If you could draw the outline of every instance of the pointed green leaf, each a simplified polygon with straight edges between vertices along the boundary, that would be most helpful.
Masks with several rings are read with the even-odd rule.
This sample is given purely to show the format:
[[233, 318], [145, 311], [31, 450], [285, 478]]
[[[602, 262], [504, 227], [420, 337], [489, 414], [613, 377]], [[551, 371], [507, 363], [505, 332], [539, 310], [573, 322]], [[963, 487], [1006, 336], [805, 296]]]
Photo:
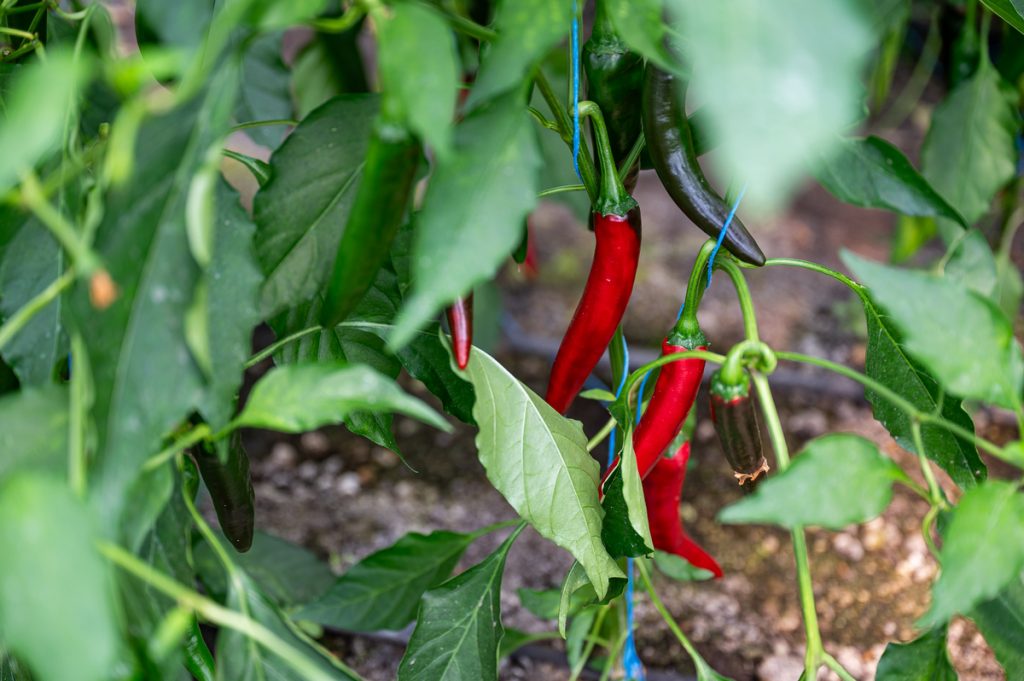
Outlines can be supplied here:
[[808, 443], [785, 472], [770, 477], [760, 485], [754, 494], [728, 506], [719, 515], [720, 521], [727, 523], [771, 523], [790, 528], [805, 525], [812, 525], [838, 529], [876, 517], [887, 507], [892, 497], [893, 481], [906, 481], [907, 477], [897, 465], [879, 452], [875, 445], [862, 437], [846, 434], [834, 434], [817, 438]]
[[889, 643], [879, 662], [876, 674], [876, 681], [956, 681], [958, 677], [949, 659], [947, 648], [947, 627], [941, 626], [927, 632], [917, 639], [905, 644]]
[[705, 581], [715, 576], [712, 572], [695, 566], [685, 559], [677, 555], [661, 551], [654, 551], [654, 563], [662, 574], [678, 581]]
[[438, 167], [425, 196], [423, 209], [416, 220], [412, 294], [395, 322], [396, 328], [389, 342], [391, 347], [399, 348], [409, 342], [416, 330], [432, 319], [446, 305], [481, 281], [491, 278], [519, 242], [522, 223], [536, 201], [536, 174], [538, 159], [535, 135], [518, 93], [511, 93], [473, 112], [456, 128], [455, 151], [447, 164]]
[[981, 602], [993, 598], [1024, 570], [1024, 497], [1019, 493], [1015, 484], [1001, 481], [988, 481], [964, 494], [954, 510], [947, 528], [943, 533], [943, 542], [939, 557], [942, 571], [934, 587], [931, 607], [920, 623], [927, 626], [942, 624], [958, 613], [967, 613]]
[[951, 246], [951, 252], [942, 272], [945, 277], [960, 284], [984, 297], [990, 298], [999, 303], [995, 296], [997, 284], [997, 274], [995, 257], [984, 235], [976, 228], [963, 233], [963, 236]]
[[981, 0], [987, 8], [1000, 17], [1019, 32], [1024, 33], [1024, 4], [1017, 0]]
[[649, 530], [643, 486], [632, 444], [632, 429], [627, 427], [624, 433], [620, 464], [605, 481], [602, 505], [605, 515], [602, 527], [602, 540], [612, 557], [635, 557], [651, 554], [654, 545]]
[[[942, 417], [970, 432], [974, 432], [974, 423], [962, 406], [961, 400], [943, 393], [936, 380], [917, 362], [909, 357], [891, 317], [883, 314], [868, 294], [861, 294], [860, 298], [865, 311], [868, 341], [865, 365], [866, 374], [910, 402], [918, 409], [927, 414], [941, 410]], [[973, 443], [960, 439], [944, 428], [933, 424], [921, 424], [921, 433], [926, 455], [947, 472], [961, 488], [969, 488], [986, 478], [987, 469]], [[910, 417], [902, 410], [874, 391], [866, 389], [865, 396], [872, 406], [873, 415], [890, 433], [901, 446], [911, 452], [916, 453]]]
[[501, 581], [508, 552], [521, 530], [521, 525], [502, 544], [498, 549], [481, 562], [456, 577], [425, 593], [417, 618], [417, 623], [398, 671], [398, 681], [497, 681], [498, 646], [503, 634], [500, 612]]
[[[1012, 326], [993, 302], [954, 282], [927, 273], [884, 266], [845, 252], [841, 255], [845, 263], [870, 289], [871, 296], [890, 313], [895, 324], [902, 332], [906, 350], [928, 367], [944, 389], [967, 398], [975, 398], [1011, 408], [1019, 404], [1024, 371], [1020, 345], [1014, 337]], [[955, 318], [956, 324], [948, 323]]]
[[348, 365], [336, 362], [288, 365], [274, 369], [256, 384], [243, 411], [235, 420], [236, 426], [260, 427], [285, 432], [304, 432], [326, 425], [340, 422], [351, 413], [359, 410], [403, 413], [445, 431], [452, 429], [437, 412], [420, 400], [407, 394], [392, 380], [364, 365]]
[[271, 158], [272, 178], [258, 192], [254, 201], [254, 219], [257, 225], [256, 254], [266, 278], [262, 291], [261, 312], [266, 318], [307, 300], [322, 288], [334, 259], [338, 243], [359, 183], [371, 129], [378, 107], [378, 98], [373, 95], [349, 95], [333, 99], [314, 111], [301, 122]]
[[401, 629], [414, 620], [420, 598], [424, 592], [446, 580], [475, 535], [436, 531], [428, 535], [413, 533], [405, 535], [394, 544], [368, 556], [347, 570], [321, 597], [302, 608], [294, 617], [336, 628], [361, 632]]
[[1002, 80], [998, 72], [987, 60], [983, 60], [975, 74], [952, 91], [933, 113], [932, 122], [921, 151], [921, 162], [923, 174], [935, 189], [961, 213], [968, 223], [972, 224], [988, 211], [993, 195], [1016, 173], [1017, 153], [1014, 137], [1019, 125], [1015, 106], [1016, 95]]
[[94, 543], [98, 538], [87, 508], [77, 500], [63, 483], [35, 474], [18, 474], [0, 484], [0, 546], [5, 547], [4, 558], [0, 563], [0, 639], [43, 680], [80, 681], [106, 681], [117, 664], [119, 640], [112, 587], [113, 580], [106, 563], [97, 553]]
[[969, 615], [981, 632], [992, 649], [1007, 675], [1007, 681], [1024, 681], [1024, 576], [1020, 576], [1006, 587], [993, 599], [980, 604]]
[[386, 114], [400, 121], [432, 147], [443, 160], [450, 151], [452, 122], [454, 118], [459, 75], [455, 43], [448, 25], [435, 10], [423, 4], [408, 2], [394, 5], [386, 18], [377, 23], [379, 46], [378, 58], [381, 84], [386, 100]]
[[875, 136], [864, 138], [845, 138], [815, 169], [816, 178], [831, 193], [842, 201], [861, 207], [886, 209], [903, 215], [945, 217], [967, 226], [957, 211], [933, 189], [926, 179], [922, 177], [900, 150], [888, 142]]
[[473, 384], [477, 398], [472, 412], [479, 429], [476, 441], [480, 459], [491, 482], [521, 516], [543, 536], [569, 551], [581, 563], [600, 597], [607, 592], [609, 579], [624, 576], [601, 542], [602, 510], [598, 501], [599, 466], [586, 450], [586, 438], [579, 422], [565, 419], [491, 357], [477, 348], [471, 355], [465, 376]]

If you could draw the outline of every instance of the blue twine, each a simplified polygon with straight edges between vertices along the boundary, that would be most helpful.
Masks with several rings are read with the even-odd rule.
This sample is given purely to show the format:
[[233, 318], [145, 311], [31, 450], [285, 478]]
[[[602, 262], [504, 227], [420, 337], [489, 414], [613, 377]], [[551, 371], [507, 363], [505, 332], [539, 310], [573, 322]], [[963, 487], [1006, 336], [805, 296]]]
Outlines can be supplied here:
[[571, 63], [573, 110], [573, 132], [572, 147], [574, 168], [578, 178], [582, 179], [579, 168], [578, 159], [580, 148], [579, 100], [580, 80], [579, 30], [577, 2], [573, 0], [573, 16], [571, 30]]
[[[707, 269], [707, 287], [710, 287], [712, 276], [714, 260], [726, 236], [729, 227], [733, 220], [747, 188], [747, 184], [744, 184], [737, 196], [722, 228], [719, 234], [718, 238], [709, 258]], [[681, 318], [682, 310], [681, 306], [679, 314]]]
[[623, 666], [625, 674], [625, 678], [631, 681], [645, 681], [645, 674], [643, 664], [639, 657], [635, 642], [634, 633], [635, 622], [634, 607], [634, 560], [630, 557], [627, 561], [627, 584], [625, 594], [627, 611], [626, 616], [628, 631], [623, 651]]
[[643, 397], [646, 385], [652, 370], [645, 373], [639, 388], [637, 407], [635, 418], [635, 424], [638, 426], [641, 420], [643, 401]]
[[[623, 359], [623, 364], [622, 375], [618, 386], [614, 397], [618, 398], [621, 394], [626, 382], [629, 372], [629, 349], [624, 334], [622, 335]], [[616, 449], [616, 429], [613, 427], [609, 435], [608, 462], [609, 467], [614, 460]]]

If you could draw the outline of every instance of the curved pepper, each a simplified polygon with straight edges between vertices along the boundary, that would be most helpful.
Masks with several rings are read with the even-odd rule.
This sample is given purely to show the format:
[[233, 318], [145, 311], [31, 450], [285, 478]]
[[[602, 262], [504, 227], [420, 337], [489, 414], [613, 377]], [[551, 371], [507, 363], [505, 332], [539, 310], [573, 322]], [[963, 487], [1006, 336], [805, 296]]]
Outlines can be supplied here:
[[[698, 162], [693, 140], [683, 103], [685, 98], [685, 82], [677, 81], [676, 77], [649, 64], [646, 69], [643, 97], [643, 126], [647, 150], [660, 180], [675, 203], [689, 219], [708, 235], [717, 238], [730, 212], [730, 207], [717, 195], [708, 182]], [[742, 261], [759, 266], [765, 263], [764, 254], [738, 217], [734, 216], [723, 243], [726, 249]]]
[[365, 295], [388, 256], [393, 239], [403, 221], [412, 191], [421, 154], [420, 142], [403, 127], [378, 119], [374, 126], [365, 160], [362, 176], [339, 243], [320, 318], [321, 324], [327, 328], [334, 327], [349, 315]]
[[768, 473], [769, 467], [765, 458], [754, 404], [750, 398], [750, 377], [743, 369], [742, 380], [731, 383], [723, 380], [722, 369], [712, 375], [710, 391], [711, 416], [724, 453], [739, 484], [746, 493], [753, 492], [762, 475]]
[[242, 443], [240, 434], [236, 431], [232, 436], [228, 448], [227, 460], [222, 463], [215, 451], [203, 443], [192, 450], [203, 481], [211, 496], [219, 523], [224, 534], [239, 552], [247, 552], [251, 547], [254, 530], [254, 495], [249, 468], [249, 460]]
[[450, 331], [452, 335], [454, 356], [459, 369], [465, 369], [468, 364], [472, 344], [473, 324], [473, 296], [472, 292], [464, 298], [458, 298], [446, 309], [446, 314]]
[[655, 549], [674, 554], [683, 558], [695, 566], [710, 571], [717, 578], [722, 578], [723, 572], [717, 561], [693, 540], [684, 530], [679, 515], [679, 509], [688, 460], [690, 455], [690, 444], [687, 440], [671, 457], [661, 456], [644, 481], [643, 486], [650, 531]]
[[595, 253], [585, 288], [553, 364], [545, 399], [559, 413], [565, 412], [600, 359], [620, 322], [630, 298], [639, 260], [641, 233], [640, 209], [619, 180], [602, 120], [593, 109], [586, 109], [593, 117], [594, 127], [599, 139], [598, 149], [601, 165], [600, 192], [593, 209]]
[[[641, 96], [643, 88], [643, 59], [638, 53], [631, 51], [616, 33], [608, 17], [605, 0], [596, 0], [593, 30], [590, 37], [583, 47], [583, 65], [587, 79], [587, 97], [599, 106], [604, 117], [612, 153], [617, 168], [625, 161], [641, 133]], [[631, 192], [636, 184], [639, 171], [639, 160], [632, 165], [623, 181], [626, 190]]]

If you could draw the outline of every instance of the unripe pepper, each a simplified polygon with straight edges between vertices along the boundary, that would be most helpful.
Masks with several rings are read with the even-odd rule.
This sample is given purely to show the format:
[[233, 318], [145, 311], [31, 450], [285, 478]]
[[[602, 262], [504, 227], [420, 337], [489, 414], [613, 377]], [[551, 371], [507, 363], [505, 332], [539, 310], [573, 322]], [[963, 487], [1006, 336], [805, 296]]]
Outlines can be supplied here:
[[[617, 168], [625, 161], [641, 133], [641, 98], [643, 86], [643, 59], [639, 54], [630, 50], [626, 44], [615, 32], [607, 12], [606, 0], [597, 0], [595, 4], [595, 17], [592, 33], [583, 48], [583, 65], [587, 79], [587, 97], [599, 106], [604, 117], [612, 153]], [[639, 171], [639, 160], [629, 168], [623, 182], [626, 190], [631, 192], [636, 184]]]
[[224, 534], [239, 552], [247, 552], [251, 547], [254, 530], [254, 495], [249, 468], [249, 460], [242, 443], [240, 434], [236, 431], [229, 442], [226, 461], [222, 463], [213, 447], [204, 443], [193, 448], [192, 453], [198, 466], [201, 477], [211, 496], [219, 523]]
[[[694, 143], [684, 106], [686, 83], [648, 63], [646, 70], [643, 97], [643, 127], [648, 154], [663, 185], [675, 203], [690, 220], [711, 237], [717, 238], [731, 209], [709, 184], [698, 162]], [[765, 263], [764, 254], [738, 217], [734, 216], [723, 243], [726, 249], [742, 261], [759, 266]]]
[[458, 298], [446, 309], [446, 314], [453, 341], [453, 350], [457, 365], [459, 369], [465, 369], [468, 364], [472, 344], [473, 326], [473, 295], [471, 291], [465, 298]]
[[711, 380], [710, 395], [711, 415], [724, 453], [740, 486], [748, 493], [753, 491], [762, 475], [768, 473], [769, 467], [764, 456], [755, 406], [750, 398], [750, 377], [743, 368], [735, 378], [724, 374], [721, 369], [714, 373]]
[[641, 224], [639, 208], [619, 179], [600, 114], [589, 108], [599, 140], [598, 149], [601, 165], [600, 192], [593, 211], [595, 253], [583, 294], [561, 344], [552, 368], [545, 399], [559, 413], [565, 412], [600, 359], [620, 322], [630, 298], [637, 269], [640, 250]]
[[654, 548], [682, 557], [696, 567], [710, 571], [717, 578], [722, 577], [723, 572], [717, 561], [693, 540], [684, 530], [679, 515], [679, 509], [688, 460], [690, 455], [690, 444], [687, 440], [672, 456], [661, 456], [643, 483], [649, 526]]

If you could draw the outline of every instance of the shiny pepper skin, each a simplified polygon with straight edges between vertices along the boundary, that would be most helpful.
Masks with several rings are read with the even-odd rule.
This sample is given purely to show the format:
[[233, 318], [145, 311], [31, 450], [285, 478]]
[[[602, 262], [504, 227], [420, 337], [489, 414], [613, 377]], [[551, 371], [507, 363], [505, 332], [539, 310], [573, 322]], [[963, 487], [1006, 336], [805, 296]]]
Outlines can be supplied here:
[[717, 561], [693, 540], [683, 529], [679, 515], [679, 509], [688, 460], [690, 455], [690, 443], [686, 442], [670, 457], [661, 456], [643, 483], [649, 525], [654, 548], [682, 557], [696, 567], [710, 571], [717, 578], [722, 578], [723, 572]]
[[473, 328], [473, 296], [471, 292], [466, 298], [458, 298], [447, 308], [446, 315], [453, 342], [453, 349], [458, 369], [465, 369], [468, 364], [472, 344]]
[[630, 298], [638, 264], [641, 238], [641, 222], [639, 209], [634, 207], [625, 215], [608, 215], [594, 213], [595, 253], [585, 289], [561, 344], [553, 366], [545, 399], [559, 413], [565, 412], [600, 359], [620, 322]]

